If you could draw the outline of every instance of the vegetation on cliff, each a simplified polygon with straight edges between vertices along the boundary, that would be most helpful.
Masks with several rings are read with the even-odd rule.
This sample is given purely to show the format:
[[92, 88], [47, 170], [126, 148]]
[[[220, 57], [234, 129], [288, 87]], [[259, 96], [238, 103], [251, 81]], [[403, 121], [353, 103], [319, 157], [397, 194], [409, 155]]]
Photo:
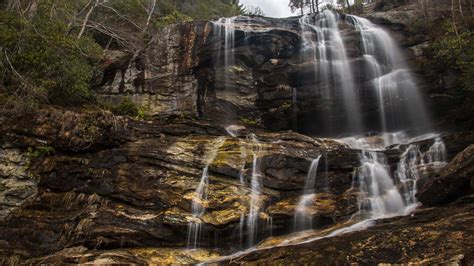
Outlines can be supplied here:
[[[231, 16], [240, 14], [244, 11], [238, 1], [228, 0], [181, 1], [169, 0], [160, 1], [148, 0], [118, 1], [119, 0], [63, 1], [53, 0], [37, 1], [9, 0], [0, 2], [0, 101], [3, 110], [13, 114], [23, 114], [33, 111], [39, 104], [49, 104], [65, 106], [81, 106], [85, 104], [97, 104], [92, 88], [101, 76], [101, 70], [103, 51], [109, 49], [120, 49], [135, 55], [145, 47], [155, 32], [168, 24], [195, 19], [211, 19], [222, 16]], [[119, 114], [139, 115], [139, 107], [120, 106], [107, 109], [120, 110]]]

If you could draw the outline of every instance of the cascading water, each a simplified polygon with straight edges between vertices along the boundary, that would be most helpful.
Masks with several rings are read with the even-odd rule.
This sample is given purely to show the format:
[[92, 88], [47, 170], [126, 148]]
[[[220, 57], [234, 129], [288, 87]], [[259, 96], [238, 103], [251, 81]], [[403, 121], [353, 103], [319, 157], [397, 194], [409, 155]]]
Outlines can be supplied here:
[[312, 216], [309, 214], [308, 209], [313, 203], [314, 199], [314, 189], [316, 182], [317, 173], [320, 160], [322, 156], [320, 154], [317, 158], [312, 161], [310, 168], [308, 172], [306, 181], [303, 193], [303, 195], [301, 196], [295, 211], [294, 221], [295, 225], [295, 230], [303, 230], [312, 228]]
[[[304, 63], [314, 62], [314, 80], [318, 84], [311, 89], [320, 90], [324, 102], [328, 101], [328, 106], [319, 115], [327, 118], [326, 123], [320, 127], [330, 128], [334, 126], [332, 117], [345, 124], [330, 132], [359, 134], [373, 130], [382, 131], [378, 135], [367, 137], [352, 137], [343, 139], [351, 148], [360, 150], [359, 160], [360, 166], [354, 179], [354, 185], [359, 192], [359, 212], [353, 216], [352, 225], [329, 233], [327, 237], [345, 233], [366, 228], [376, 219], [409, 214], [418, 204], [415, 197], [416, 191], [416, 182], [429, 170], [445, 164], [445, 146], [438, 137], [429, 150], [417, 144], [409, 144], [432, 139], [433, 135], [418, 135], [430, 130], [431, 126], [416, 84], [409, 69], [405, 66], [401, 52], [388, 33], [377, 27], [365, 19], [354, 16], [347, 16], [346, 20], [350, 21], [360, 34], [364, 63], [364, 74], [368, 81], [364, 90], [378, 102], [378, 110], [375, 116], [378, 125], [371, 128], [364, 125], [360, 109], [369, 104], [360, 104], [358, 89], [355, 85], [354, 72], [346, 54], [346, 48], [337, 24], [342, 20], [336, 13], [327, 10], [315, 16], [304, 16], [299, 19], [299, 25], [302, 31], [302, 40], [301, 51]], [[254, 245], [268, 229], [263, 227], [262, 221], [264, 214], [262, 195], [263, 183], [260, 167], [261, 145], [255, 135], [250, 135], [252, 159], [252, 168], [251, 175], [245, 177], [245, 162], [239, 176], [241, 184], [251, 188], [248, 213], [242, 213], [238, 228], [241, 247]], [[214, 25], [220, 41], [219, 56], [226, 75], [225, 87], [229, 81], [228, 71], [234, 63], [235, 33], [237, 27], [244, 32], [246, 37], [250, 36], [247, 27], [241, 23], [241, 19], [231, 18], [218, 20]], [[295, 231], [311, 229], [313, 223], [310, 208], [314, 201], [314, 189], [321, 155], [312, 162], [307, 177], [305, 187], [296, 208], [294, 217]], [[398, 144], [402, 152], [394, 173], [385, 156], [385, 150]], [[296, 120], [298, 114], [298, 93], [305, 93], [305, 88], [295, 87], [292, 92], [293, 112]], [[246, 162], [248, 144], [241, 141], [241, 153]], [[202, 215], [203, 210], [193, 206], [193, 213], [197, 219]], [[234, 132], [227, 130], [234, 137], [238, 137]], [[414, 134], [418, 134], [417, 138], [409, 138]], [[298, 127], [295, 119], [292, 126]], [[411, 129], [410, 134], [402, 130]], [[368, 118], [364, 112], [364, 122]], [[394, 159], [389, 157], [391, 164]]]
[[[302, 35], [303, 42], [302, 49], [304, 60], [312, 60], [315, 64], [315, 75], [320, 77], [321, 81], [321, 87], [324, 88], [323, 94], [326, 99], [336, 101], [334, 93], [341, 93], [343, 101], [341, 105], [343, 108], [342, 112], [346, 116], [345, 123], [347, 125], [346, 132], [360, 133], [362, 129], [362, 121], [359, 108], [358, 94], [354, 84], [353, 76], [346, 53], [346, 49], [337, 25], [339, 18], [337, 14], [326, 9], [324, 12], [316, 16], [303, 16], [299, 22], [303, 32]], [[329, 118], [342, 113], [339, 110], [329, 110], [328, 113], [323, 115]], [[316, 40], [312, 38], [309, 30], [316, 33]], [[329, 120], [325, 126], [333, 127]], [[316, 18], [316, 24], [313, 22]]]
[[259, 142], [255, 135], [251, 134], [251, 139], [256, 147], [252, 150], [253, 158], [251, 177], [251, 185], [250, 206], [249, 213], [246, 220], [246, 226], [248, 234], [248, 245], [250, 246], [254, 244], [258, 233], [259, 217], [261, 205], [261, 200], [260, 198], [262, 186], [262, 178], [260, 170], [260, 164], [259, 159], [260, 147]]
[[234, 48], [235, 40], [235, 26], [234, 24], [237, 17], [232, 17], [230, 18], [221, 18], [215, 22], [213, 24], [216, 35], [219, 40], [224, 39], [224, 50], [222, 48], [221, 41], [219, 41], [218, 54], [218, 58], [222, 58], [221, 51], [222, 53], [222, 49], [224, 53], [224, 61], [219, 63], [223, 65], [225, 73], [225, 85], [229, 84], [229, 74], [230, 68], [234, 63], [234, 54], [231, 50]]
[[433, 144], [428, 151], [421, 153], [419, 145], [415, 144], [409, 145], [401, 156], [400, 160], [397, 166], [397, 170], [395, 172], [395, 176], [401, 184], [401, 191], [403, 195], [406, 206], [416, 206], [418, 202], [415, 196], [417, 190], [416, 181], [425, 175], [429, 171], [437, 170], [443, 167], [447, 164], [446, 159], [446, 148], [441, 138], [436, 138]]
[[297, 106], [298, 102], [297, 96], [297, 92], [296, 88], [292, 88], [292, 107], [293, 115], [292, 124], [293, 122], [292, 128], [296, 130], [298, 126], [297, 120], [298, 118], [298, 108]]
[[[263, 205], [261, 197], [263, 187], [262, 174], [260, 168], [260, 161], [261, 145], [255, 134], [251, 134], [247, 136], [247, 141], [251, 142], [250, 151], [252, 155], [252, 166], [250, 178], [250, 189], [251, 189], [248, 213], [242, 213], [240, 219], [238, 229], [238, 235], [240, 242], [240, 247], [251, 246], [255, 244], [257, 240], [266, 235], [266, 233], [272, 231], [272, 221], [271, 217], [264, 217], [267, 223], [263, 224], [261, 222], [261, 213]], [[239, 139], [240, 151], [240, 155], [242, 162], [242, 166], [239, 174], [239, 178], [241, 185], [247, 186], [245, 174], [245, 170], [247, 159], [249, 146], [247, 142]], [[240, 135], [241, 131], [246, 128], [238, 126], [232, 125], [225, 128], [227, 133], [236, 139]], [[244, 244], [244, 240], [246, 240], [246, 244]]]
[[426, 135], [414, 138], [410, 138], [403, 132], [389, 133], [377, 137], [362, 138], [348, 138], [341, 140], [353, 148], [361, 150], [360, 155], [360, 161], [361, 165], [358, 170], [356, 177], [357, 181], [355, 184], [361, 193], [359, 197], [359, 213], [369, 219], [377, 219], [381, 218], [409, 214], [418, 204], [415, 197], [416, 191], [416, 181], [428, 170], [438, 169], [446, 164], [446, 150], [441, 138], [436, 138], [433, 144], [426, 152], [422, 152], [418, 144], [409, 144], [401, 155], [396, 170], [392, 176], [389, 166], [383, 153], [387, 146], [391, 146], [397, 144], [413, 143], [424, 139], [432, 137], [432, 135]]
[[368, 211], [369, 215], [369, 218], [374, 219], [396, 215], [402, 215], [404, 212], [404, 203], [401, 195], [394, 183], [390, 174], [390, 170], [383, 155], [376, 151], [362, 151], [360, 160], [361, 162], [361, 166], [358, 171], [359, 186], [359, 190], [362, 194], [359, 203], [359, 209], [362, 211]]
[[209, 173], [209, 167], [210, 165], [218, 155], [219, 148], [223, 145], [226, 140], [226, 137], [219, 137], [212, 143], [211, 151], [207, 156], [205, 160], [206, 165], [204, 167], [200, 182], [199, 182], [192, 200], [192, 204], [191, 208], [193, 220], [189, 222], [188, 227], [188, 244], [187, 244], [189, 248], [197, 248], [201, 237], [202, 228], [202, 224], [200, 218], [205, 212], [205, 208], [203, 203], [208, 199]]
[[430, 122], [416, 83], [409, 69], [404, 62], [404, 57], [395, 42], [386, 31], [376, 26], [367, 19], [354, 16], [348, 16], [360, 34], [365, 63], [365, 74], [370, 81], [368, 86], [374, 88], [377, 96], [379, 107], [379, 115], [382, 132], [386, 132], [408, 128], [416, 129], [420, 132], [430, 130]]

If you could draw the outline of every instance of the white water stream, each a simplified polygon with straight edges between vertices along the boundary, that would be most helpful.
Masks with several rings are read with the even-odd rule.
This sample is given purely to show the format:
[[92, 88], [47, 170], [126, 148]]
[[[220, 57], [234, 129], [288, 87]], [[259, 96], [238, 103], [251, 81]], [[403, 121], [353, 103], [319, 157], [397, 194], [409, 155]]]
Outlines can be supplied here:
[[224, 143], [226, 141], [226, 137], [218, 137], [211, 143], [210, 152], [206, 156], [205, 160], [205, 164], [200, 181], [196, 189], [195, 194], [192, 201], [191, 211], [192, 211], [193, 220], [189, 222], [188, 227], [188, 239], [187, 243], [188, 248], [196, 248], [199, 246], [199, 242], [201, 238], [202, 226], [202, 222], [200, 218], [205, 212], [204, 202], [208, 199], [209, 175], [209, 167], [217, 156], [220, 148]]

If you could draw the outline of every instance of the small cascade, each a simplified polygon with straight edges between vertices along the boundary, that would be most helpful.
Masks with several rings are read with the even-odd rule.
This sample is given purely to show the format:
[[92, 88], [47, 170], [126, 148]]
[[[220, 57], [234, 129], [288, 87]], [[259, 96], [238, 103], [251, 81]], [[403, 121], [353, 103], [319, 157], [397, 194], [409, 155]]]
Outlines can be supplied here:
[[308, 213], [308, 209], [313, 203], [315, 194], [314, 193], [314, 189], [316, 182], [317, 172], [320, 160], [322, 156], [320, 155], [315, 159], [313, 160], [311, 164], [308, 172], [304, 189], [302, 197], [301, 196], [295, 211], [294, 221], [295, 225], [295, 231], [300, 230], [312, 229], [312, 215]]
[[[362, 120], [360, 116], [359, 104], [357, 91], [354, 85], [353, 75], [346, 53], [346, 49], [337, 25], [339, 18], [337, 14], [328, 10], [326, 10], [317, 16], [303, 16], [299, 22], [303, 32], [302, 35], [303, 40], [302, 53], [305, 61], [310, 60], [319, 64], [315, 64], [315, 75], [321, 78], [321, 86], [317, 86], [324, 88], [323, 97], [332, 100], [337, 100], [337, 93], [342, 95], [343, 116], [345, 114], [347, 128], [346, 131], [356, 133], [362, 132]], [[333, 117], [341, 114], [339, 110], [329, 110], [325, 117]], [[312, 38], [308, 31], [316, 33], [316, 41]], [[332, 126], [329, 120], [326, 126], [328, 127]]]
[[262, 185], [262, 176], [260, 170], [260, 163], [258, 158], [260, 151], [260, 147], [259, 142], [255, 135], [251, 134], [251, 139], [256, 147], [252, 150], [253, 158], [251, 177], [251, 187], [250, 206], [249, 213], [246, 220], [246, 226], [248, 233], [248, 245], [250, 246], [254, 244], [259, 232], [258, 231], [259, 217], [261, 205], [261, 198], [260, 200]]
[[415, 207], [419, 204], [415, 196], [417, 189], [416, 182], [428, 172], [435, 170], [439, 170], [447, 164], [446, 157], [446, 148], [441, 138], [436, 138], [433, 144], [429, 149], [429, 150], [423, 153], [420, 150], [420, 146], [416, 144], [410, 144], [401, 156], [399, 163], [397, 165], [397, 169], [395, 172], [395, 176], [399, 181], [401, 186], [400, 188], [403, 194], [404, 200], [406, 205]]
[[294, 86], [292, 89], [292, 113], [293, 111], [292, 120], [292, 128], [295, 130], [297, 130], [298, 126], [297, 119], [298, 121], [298, 115], [297, 98], [297, 90]]
[[430, 129], [430, 122], [416, 83], [411, 72], [404, 62], [404, 57], [401, 51], [389, 34], [366, 19], [355, 16], [348, 16], [361, 36], [362, 50], [364, 54], [366, 75], [370, 81], [369, 86], [373, 87], [377, 97], [379, 108], [379, 113], [381, 128], [383, 132], [398, 130], [409, 127], [416, 128], [421, 131]]
[[400, 183], [403, 194], [404, 200], [407, 205], [415, 204], [416, 202], [415, 193], [416, 195], [416, 186], [415, 182], [419, 179], [419, 173], [418, 168], [419, 160], [422, 156], [421, 152], [418, 145], [413, 144], [408, 146], [408, 147], [405, 151], [401, 156], [400, 161], [397, 166], [397, 171], [396, 169], [395, 175], [398, 179]]
[[[247, 146], [245, 142], [241, 139], [239, 139], [240, 152], [240, 156], [242, 161], [242, 165], [239, 172], [239, 178], [240, 184], [244, 186], [246, 185], [245, 176], [246, 163], [248, 154], [247, 150]], [[239, 247], [242, 248], [244, 247], [243, 243], [244, 239], [244, 233], [245, 219], [246, 215], [245, 212], [242, 212], [240, 217], [239, 224], [237, 232], [238, 236], [236, 234], [236, 239], [239, 239]], [[235, 138], [240, 137], [241, 131], [245, 130], [245, 127], [233, 125], [231, 125], [225, 128], [228, 134]]]
[[[262, 208], [263, 203], [261, 198], [263, 186], [262, 174], [260, 168], [261, 145], [255, 134], [249, 134], [246, 139], [251, 142], [250, 146], [247, 142], [239, 139], [240, 151], [240, 155], [242, 162], [242, 166], [239, 173], [239, 181], [244, 186], [250, 186], [249, 208], [248, 213], [242, 212], [237, 230], [240, 248], [249, 247], [253, 245], [264, 236], [270, 236], [272, 231], [273, 223], [272, 218], [267, 216], [262, 217]], [[226, 131], [234, 138], [240, 136], [245, 127], [233, 125], [226, 127]], [[247, 179], [245, 176], [246, 164], [249, 153], [249, 145], [252, 156], [252, 166], [249, 185], [247, 183]], [[262, 224], [262, 218], [266, 220]], [[270, 235], [266, 234], [270, 231]], [[247, 195], [241, 195], [244, 197]]]
[[205, 212], [205, 208], [203, 203], [208, 200], [209, 172], [209, 167], [210, 165], [218, 155], [219, 148], [223, 145], [226, 140], [226, 137], [218, 137], [212, 144], [211, 152], [207, 156], [205, 162], [206, 164], [203, 170], [202, 176], [197, 188], [196, 187], [195, 195], [193, 198], [191, 208], [193, 220], [189, 222], [188, 227], [188, 239], [187, 244], [189, 248], [197, 248], [201, 238], [202, 226], [200, 219]]
[[436, 138], [434, 143], [426, 153], [426, 159], [428, 163], [437, 163], [446, 164], [446, 147], [442, 139], [438, 137], [439, 138]]
[[359, 201], [359, 209], [362, 214], [367, 213], [369, 214], [367, 218], [374, 219], [398, 215], [402, 215], [404, 213], [405, 207], [402, 197], [391, 177], [389, 166], [387, 165], [385, 157], [382, 153], [375, 151], [362, 150], [361, 152], [360, 159], [361, 165], [358, 170], [358, 186], [361, 193]]
[[233, 17], [229, 18], [221, 18], [214, 22], [213, 21], [214, 31], [216, 35], [219, 40], [224, 39], [224, 49], [219, 41], [218, 54], [218, 58], [222, 58], [221, 53], [223, 49], [224, 55], [224, 62], [218, 62], [223, 65], [226, 73], [225, 83], [229, 85], [229, 74], [230, 68], [234, 63], [234, 55], [233, 51], [235, 43], [235, 31], [236, 33], [235, 25], [235, 21], [238, 17]]
[[[434, 134], [429, 134], [412, 138], [403, 132], [397, 132], [395, 133], [385, 133], [380, 136], [348, 138], [341, 140], [351, 147], [356, 149], [360, 149], [360, 161], [361, 165], [358, 170], [357, 177], [355, 185], [361, 193], [359, 200], [360, 213], [368, 219], [376, 219], [400, 215], [404, 215], [409, 213], [419, 204], [415, 198], [416, 190], [416, 181], [422, 177], [426, 172], [440, 168], [446, 165], [446, 151], [442, 138], [436, 137], [433, 144], [426, 152], [422, 152], [419, 144], [416, 144], [417, 141], [433, 138]], [[401, 155], [395, 171], [392, 177], [390, 169], [383, 152], [388, 147], [397, 144], [402, 145], [408, 145]]]

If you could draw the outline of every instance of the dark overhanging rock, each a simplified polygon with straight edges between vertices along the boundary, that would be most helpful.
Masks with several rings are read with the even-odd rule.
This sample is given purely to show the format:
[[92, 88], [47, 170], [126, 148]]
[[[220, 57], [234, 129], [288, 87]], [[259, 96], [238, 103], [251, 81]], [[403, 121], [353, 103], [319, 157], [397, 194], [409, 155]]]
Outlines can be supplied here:
[[471, 145], [461, 152], [440, 172], [435, 176], [429, 178], [419, 190], [416, 196], [424, 205], [433, 206], [444, 204], [454, 201], [461, 197], [474, 193], [474, 145]]

